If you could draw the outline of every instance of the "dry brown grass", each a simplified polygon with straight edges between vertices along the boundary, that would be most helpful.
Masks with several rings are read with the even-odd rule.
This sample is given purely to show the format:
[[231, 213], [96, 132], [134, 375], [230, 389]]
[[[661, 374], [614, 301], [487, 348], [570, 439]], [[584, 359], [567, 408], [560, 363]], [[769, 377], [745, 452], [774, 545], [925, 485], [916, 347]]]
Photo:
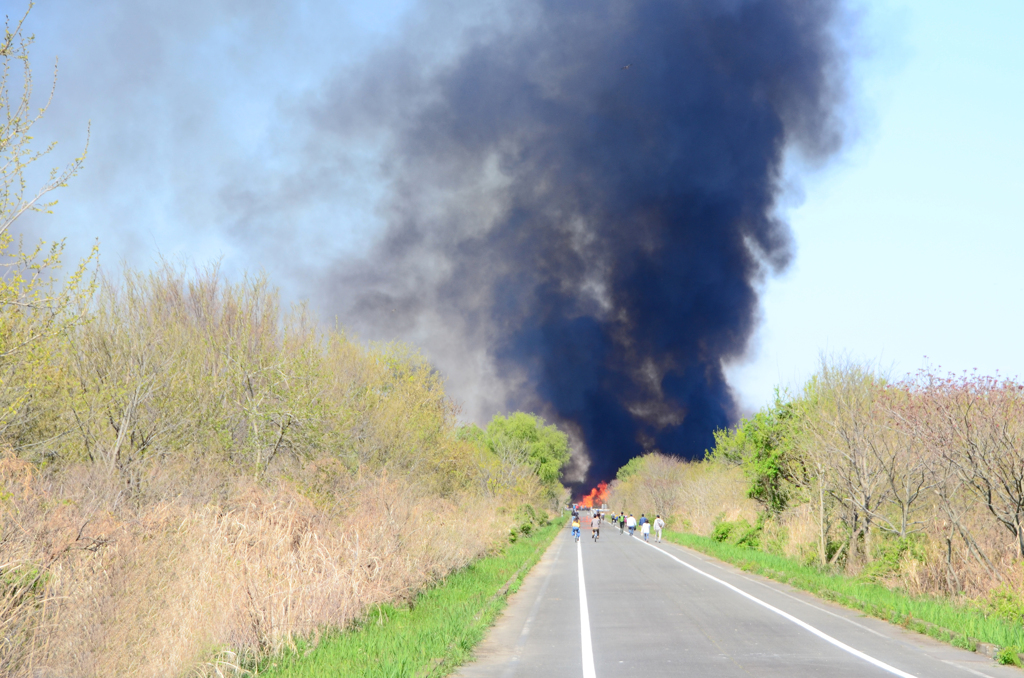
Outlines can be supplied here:
[[756, 520], [757, 504], [746, 496], [747, 483], [740, 469], [722, 464], [688, 462], [675, 457], [654, 453], [644, 457], [635, 474], [624, 479], [613, 481], [609, 487], [608, 503], [613, 511], [626, 511], [638, 516], [643, 513], [649, 516], [661, 514], [670, 528], [705, 534], [710, 533], [716, 520]]
[[542, 506], [546, 495], [532, 463], [500, 458], [485, 446], [458, 438], [458, 408], [444, 393], [443, 377], [416, 351], [398, 344], [364, 346], [337, 328], [323, 329], [302, 306], [285, 313], [265, 278], [230, 284], [213, 268], [191, 271], [166, 265], [148, 274], [126, 269], [120, 277], [107, 278], [64, 331], [33, 347], [34, 363], [1, 361], [0, 449], [0, 676], [178, 676], [248, 664], [301, 636], [314, 638], [324, 627], [343, 627], [374, 605], [399, 600], [465, 564], [508, 535], [508, 520], [496, 507]]
[[[920, 522], [921, 532], [910, 535], [913, 545], [899, 560], [895, 570], [879, 574], [882, 583], [917, 595], [943, 595], [965, 600], [987, 601], [997, 591], [1024, 602], [1024, 571], [1016, 554], [1016, 540], [995, 521], [981, 502], [965, 500], [961, 507], [960, 526], [978, 548], [969, 547], [948, 522], [944, 522], [939, 507], [928, 504], [937, 500], [930, 498], [922, 502], [921, 513], [931, 518]], [[645, 456], [634, 475], [612, 483], [609, 490], [609, 504], [612, 509], [651, 515], [664, 506], [669, 528], [710, 536], [716, 522], [745, 520], [752, 525], [758, 520], [759, 504], [746, 496], [749, 483], [741, 468], [715, 462], [687, 462], [662, 455]], [[763, 547], [804, 562], [817, 562], [818, 519], [816, 506], [810, 501], [793, 505], [773, 519], [765, 521], [760, 539]], [[859, 574], [868, 564], [861, 562], [846, 568], [851, 575]]]
[[692, 465], [680, 489], [681, 500], [679, 508], [675, 515], [676, 521], [688, 520], [689, 529], [701, 534], [709, 534], [717, 520], [736, 521], [744, 519], [753, 522], [757, 516], [757, 504], [746, 495], [747, 484], [739, 469], [729, 468], [722, 465], [701, 463]]
[[[942, 595], [971, 600], [985, 599], [997, 590], [1010, 590], [1024, 601], [1024, 571], [1016, 554], [1016, 542], [995, 525], [979, 505], [963, 515], [964, 524], [979, 547], [977, 553], [955, 538], [947, 544], [948, 528], [940, 519], [926, 525], [924, 531], [911, 537], [916, 546], [901, 557], [895, 570], [882, 576], [881, 580], [888, 586], [904, 590], [914, 595]], [[782, 544], [782, 554], [808, 562], [816, 560], [817, 521], [812, 504], [804, 503], [785, 511], [775, 520], [766, 522], [763, 542], [770, 543], [776, 535], [783, 535], [774, 543]], [[866, 565], [846, 569], [851, 575], [860, 572]], [[953, 564], [952, 569], [946, 565], [947, 556]]]
[[[118, 487], [90, 466], [67, 469], [57, 477], [45, 477], [23, 462], [7, 459], [2, 465], [3, 501], [0, 517], [0, 550], [7, 583], [16, 571], [40, 571], [40, 578], [28, 595], [12, 596], [13, 588], [6, 584], [1, 621], [7, 642], [0, 651], [0, 674], [43, 676], [177, 676], [192, 672], [207, 673], [280, 648], [297, 635], [309, 636], [328, 626], [343, 627], [374, 605], [406, 597], [485, 552], [502, 535], [501, 522], [490, 504], [471, 497], [442, 500], [383, 474], [354, 480], [330, 505], [319, 505], [284, 480], [262, 484], [237, 478], [210, 488], [202, 475], [192, 496], [157, 496], [126, 503]], [[207, 502], [211, 489], [222, 495], [218, 503]]]

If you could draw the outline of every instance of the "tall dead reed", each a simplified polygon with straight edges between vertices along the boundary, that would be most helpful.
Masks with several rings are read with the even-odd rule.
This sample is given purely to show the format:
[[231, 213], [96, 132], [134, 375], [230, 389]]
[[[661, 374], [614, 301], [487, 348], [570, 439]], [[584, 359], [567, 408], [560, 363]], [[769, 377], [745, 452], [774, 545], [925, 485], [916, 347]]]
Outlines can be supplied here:
[[121, 277], [101, 279], [97, 293], [33, 361], [34, 372], [10, 366], [7, 391], [4, 448], [0, 464], [0, 676], [173, 676], [258, 668], [258, 660], [300, 638], [314, 638], [326, 628], [342, 628], [377, 605], [406, 599], [508, 538], [505, 509], [541, 500], [542, 489], [534, 471], [514, 468], [482, 446], [457, 438], [457, 407], [446, 397], [441, 376], [421, 357], [403, 345], [361, 346], [338, 330], [323, 330], [304, 308], [280, 310], [274, 290], [260, 277], [228, 285], [214, 268], [194, 271], [166, 266], [148, 274], [127, 269]]

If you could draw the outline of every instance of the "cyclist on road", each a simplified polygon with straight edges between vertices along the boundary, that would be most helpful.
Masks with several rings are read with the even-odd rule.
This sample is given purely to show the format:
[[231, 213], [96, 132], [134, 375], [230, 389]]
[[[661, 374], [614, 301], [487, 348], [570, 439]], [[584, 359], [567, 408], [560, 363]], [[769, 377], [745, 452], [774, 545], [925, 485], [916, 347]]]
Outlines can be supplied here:
[[572, 521], [572, 531], [575, 541], [578, 542], [580, 538], [580, 520], [578, 515], [574, 515]]
[[592, 534], [592, 538], [596, 543], [599, 539], [600, 531], [600, 527], [602, 520], [601, 514], [598, 512], [592, 516], [591, 522]]

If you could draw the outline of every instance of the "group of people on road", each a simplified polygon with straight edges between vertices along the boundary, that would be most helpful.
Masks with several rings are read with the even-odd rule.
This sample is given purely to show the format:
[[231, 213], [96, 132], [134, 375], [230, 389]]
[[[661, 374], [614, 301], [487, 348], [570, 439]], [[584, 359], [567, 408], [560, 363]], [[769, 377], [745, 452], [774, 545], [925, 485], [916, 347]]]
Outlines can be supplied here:
[[[603, 519], [602, 514], [598, 511], [592, 511], [591, 516], [591, 522], [592, 540], [596, 542], [600, 539], [600, 527]], [[581, 521], [578, 510], [574, 507], [572, 511], [572, 516], [571, 523], [574, 540], [578, 542], [580, 538]]]
[[[653, 528], [656, 536], [656, 542], [660, 543], [662, 539], [662, 532], [665, 526], [665, 522], [658, 513], [653, 523], [643, 513], [638, 521], [631, 513], [620, 512], [619, 514], [612, 514], [610, 520], [613, 526], [618, 523], [620, 534], [624, 534], [628, 529], [628, 535], [633, 536], [638, 527], [645, 542], [649, 540]], [[596, 543], [600, 537], [600, 527], [603, 520], [601, 512], [592, 510], [591, 521], [592, 540]], [[574, 539], [578, 542], [580, 538], [580, 519], [578, 511], [574, 507], [572, 514], [572, 528]]]

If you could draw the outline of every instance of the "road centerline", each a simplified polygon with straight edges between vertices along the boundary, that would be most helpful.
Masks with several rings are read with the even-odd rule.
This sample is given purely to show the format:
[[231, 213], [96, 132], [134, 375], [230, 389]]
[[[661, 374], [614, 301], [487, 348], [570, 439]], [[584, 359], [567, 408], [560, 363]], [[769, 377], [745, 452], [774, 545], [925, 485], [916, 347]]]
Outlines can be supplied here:
[[[651, 543], [636, 540], [644, 545], [654, 549], [693, 571], [737, 593], [751, 601], [775, 613], [836, 647], [900, 678], [918, 678], [912, 674], [903, 671], [850, 646], [811, 625], [725, 581], [714, 576], [690, 564]], [[582, 571], [582, 556], [580, 556], [580, 573], [581, 595], [583, 586]]]
[[596, 678], [592, 641], [586, 592], [581, 544], [576, 541], [577, 551], [581, 629], [581, 647], [584, 678]]

